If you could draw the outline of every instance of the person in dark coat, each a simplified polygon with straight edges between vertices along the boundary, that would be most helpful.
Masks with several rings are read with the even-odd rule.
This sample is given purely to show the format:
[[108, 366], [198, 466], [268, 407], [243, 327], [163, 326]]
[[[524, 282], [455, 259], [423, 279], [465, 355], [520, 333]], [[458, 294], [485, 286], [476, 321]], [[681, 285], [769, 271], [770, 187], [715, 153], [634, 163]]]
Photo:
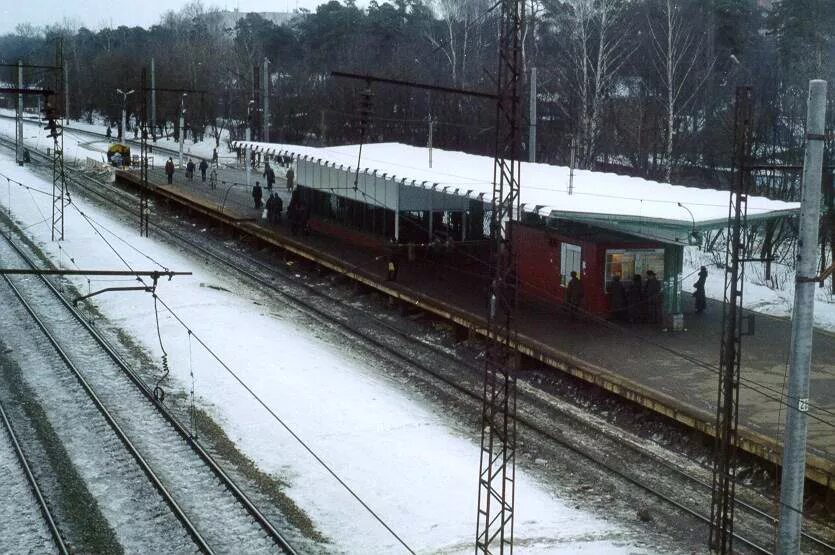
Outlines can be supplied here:
[[614, 275], [612, 280], [609, 284], [607, 290], [609, 294], [610, 308], [610, 313], [615, 320], [622, 321], [626, 320], [626, 310], [627, 304], [626, 291], [621, 280], [620, 275]]
[[697, 282], [692, 286], [696, 289], [693, 295], [695, 298], [695, 305], [696, 313], [700, 313], [704, 311], [706, 307], [705, 284], [708, 274], [705, 266], [701, 266], [698, 276], [699, 276]]
[[272, 191], [275, 180], [275, 173], [272, 167], [271, 167], [268, 162], [265, 165], [265, 170], [263, 174], [267, 181], [267, 190]]
[[627, 292], [628, 316], [630, 323], [639, 323], [641, 319], [641, 313], [643, 305], [643, 295], [642, 280], [640, 274], [635, 274], [633, 277], [632, 283]]
[[194, 163], [190, 158], [186, 166], [186, 176], [189, 181], [193, 180], [195, 165]]
[[265, 205], [267, 212], [267, 222], [271, 224], [274, 223], [275, 215], [274, 216], [275, 198], [275, 194], [269, 194], [267, 199]]
[[289, 168], [286, 173], [285, 177], [286, 179], [286, 183], [287, 191], [288, 191], [292, 192], [294, 185], [294, 172], [292, 168]]
[[110, 126], [108, 123], [106, 131], [106, 137], [108, 141], [109, 143], [112, 137], [112, 131]]
[[281, 223], [282, 219], [282, 213], [284, 208], [284, 204], [282, 198], [275, 192], [275, 201], [276, 219], [276, 223]]
[[661, 315], [661, 300], [662, 292], [661, 285], [653, 270], [647, 270], [647, 278], [644, 287], [644, 297], [646, 301], [647, 309], [647, 321], [651, 323], [659, 323]]
[[213, 148], [212, 160], [212, 164], [216, 167], [218, 167], [219, 163], [217, 148]]
[[204, 159], [200, 162], [199, 168], [201, 172], [202, 182], [206, 182], [206, 173], [208, 169], [209, 165], [207, 161]]
[[262, 206], [262, 189], [259, 182], [255, 182], [257, 183], [253, 186], [252, 192], [252, 196], [254, 203], [254, 208], [259, 210]]
[[582, 282], [578, 277], [576, 272], [572, 271], [570, 274], [571, 278], [567, 286], [566, 293], [566, 302], [568, 305], [570, 313], [572, 319], [576, 319], [584, 294]]
[[172, 158], [169, 158], [165, 165], [165, 172], [167, 176], [167, 183], [172, 185], [174, 170], [175, 172], [175, 167]]

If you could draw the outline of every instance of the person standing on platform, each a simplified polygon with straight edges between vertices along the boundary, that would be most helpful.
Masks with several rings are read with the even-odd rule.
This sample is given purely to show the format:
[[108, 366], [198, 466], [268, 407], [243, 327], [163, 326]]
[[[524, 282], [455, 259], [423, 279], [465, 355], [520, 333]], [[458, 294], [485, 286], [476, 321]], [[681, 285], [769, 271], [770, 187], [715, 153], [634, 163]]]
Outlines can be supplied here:
[[262, 189], [259, 182], [255, 182], [257, 183], [253, 186], [252, 192], [252, 196], [254, 203], [255, 209], [260, 209], [262, 206]]
[[209, 165], [205, 159], [202, 159], [199, 168], [201, 172], [202, 182], [206, 183], [206, 173], [208, 169]]
[[644, 295], [647, 305], [647, 321], [650, 323], [657, 323], [660, 321], [661, 309], [661, 285], [657, 278], [653, 270], [646, 270], [647, 278], [644, 287]]
[[643, 304], [643, 292], [641, 275], [636, 273], [633, 277], [632, 283], [627, 292], [628, 314], [629, 322], [634, 324], [641, 322], [641, 312]]
[[186, 166], [186, 176], [189, 181], [192, 181], [194, 176], [195, 164], [190, 158]]
[[275, 193], [269, 193], [265, 204], [267, 215], [267, 222], [270, 224], [274, 223], [275, 215], [274, 217], [275, 197]]
[[267, 165], [266, 172], [265, 170], [268, 185], [268, 189], [272, 191], [274, 183], [276, 178], [274, 169], [271, 166]]
[[570, 274], [571, 278], [567, 286], [566, 293], [566, 302], [567, 302], [572, 320], [576, 319], [584, 294], [582, 282], [578, 277], [577, 272], [573, 271]]
[[708, 274], [705, 266], [701, 266], [697, 282], [692, 286], [697, 290], [692, 294], [695, 298], [695, 305], [696, 313], [700, 313], [705, 310], [706, 306], [705, 284]]
[[610, 296], [610, 312], [613, 318], [618, 321], [624, 321], [626, 318], [626, 310], [627, 304], [626, 293], [620, 275], [615, 274], [613, 277], [607, 288]]
[[167, 176], [167, 182], [170, 186], [171, 183], [172, 185], [175, 168], [172, 158], [169, 158], [165, 165], [165, 172]]
[[399, 268], [399, 257], [397, 251], [397, 245], [394, 240], [391, 240], [389, 245], [387, 259], [387, 281], [396, 281]]
[[286, 186], [288, 192], [292, 192], [294, 187], [294, 172], [291, 166], [286, 172], [285, 179], [286, 177]]
[[276, 193], [275, 196], [276, 201], [275, 202], [275, 207], [276, 223], [281, 225], [282, 221], [283, 201], [281, 197]]

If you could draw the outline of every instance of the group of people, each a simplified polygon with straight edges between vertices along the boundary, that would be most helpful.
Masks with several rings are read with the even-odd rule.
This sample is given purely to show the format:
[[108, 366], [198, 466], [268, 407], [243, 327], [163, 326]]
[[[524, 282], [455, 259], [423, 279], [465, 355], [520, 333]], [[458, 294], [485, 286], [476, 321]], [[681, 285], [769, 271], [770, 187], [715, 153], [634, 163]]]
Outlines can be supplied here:
[[[193, 181], [195, 169], [199, 169], [201, 176], [202, 182], [206, 183], [207, 176], [207, 172], [209, 168], [209, 164], [205, 159], [201, 160], [199, 166], [195, 164], [193, 160], [189, 159], [186, 165], [186, 169], [185, 176], [189, 181]], [[167, 183], [172, 184], [175, 171], [175, 165], [172, 158], [170, 156], [164, 167], [164, 170], [167, 177]], [[215, 183], [213, 178], [211, 183]], [[214, 169], [212, 175], [214, 176]]]
[[639, 273], [634, 275], [628, 287], [623, 284], [620, 275], [614, 275], [607, 288], [610, 300], [610, 308], [613, 319], [633, 323], [657, 323], [661, 321], [663, 294], [661, 284], [653, 270], [647, 270], [645, 281]]

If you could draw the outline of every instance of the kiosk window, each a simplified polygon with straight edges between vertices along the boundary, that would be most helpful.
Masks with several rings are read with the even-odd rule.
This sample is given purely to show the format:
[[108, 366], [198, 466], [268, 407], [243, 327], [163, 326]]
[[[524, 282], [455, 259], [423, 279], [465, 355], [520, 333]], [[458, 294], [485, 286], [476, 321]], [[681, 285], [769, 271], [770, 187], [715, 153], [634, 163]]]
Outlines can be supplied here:
[[606, 287], [611, 282], [614, 275], [620, 275], [622, 280], [626, 282], [630, 281], [635, 274], [639, 274], [645, 279], [647, 270], [653, 270], [659, 280], [664, 280], [664, 249], [642, 249], [638, 250], [618, 249], [607, 249], [606, 254], [605, 281]]
[[571, 278], [570, 275], [572, 271], [576, 272], [579, 276], [581, 272], [581, 246], [562, 242], [560, 250], [560, 280], [561, 286], [566, 287]]

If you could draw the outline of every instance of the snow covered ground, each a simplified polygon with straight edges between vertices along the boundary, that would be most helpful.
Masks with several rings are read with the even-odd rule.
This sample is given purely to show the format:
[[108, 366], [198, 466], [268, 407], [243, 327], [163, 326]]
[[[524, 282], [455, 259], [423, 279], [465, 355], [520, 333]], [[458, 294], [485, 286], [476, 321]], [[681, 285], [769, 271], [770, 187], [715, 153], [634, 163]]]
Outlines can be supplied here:
[[[794, 270], [785, 265], [776, 262], [772, 263], [772, 284], [765, 281], [764, 263], [750, 262], [746, 264], [746, 272], [743, 296], [744, 308], [764, 314], [780, 317], [791, 317], [794, 299]], [[722, 301], [724, 293], [724, 270], [714, 264], [717, 259], [724, 261], [724, 253], [721, 245], [717, 245], [717, 255], [702, 251], [695, 247], [685, 247], [683, 276], [689, 276], [682, 281], [685, 293], [692, 292], [692, 283], [696, 281], [700, 265], [705, 265], [709, 272], [705, 287], [706, 297]], [[831, 282], [827, 280], [824, 288], [816, 288], [815, 301], [815, 327], [835, 333], [835, 298], [832, 293]]]
[[[188, 392], [193, 371], [196, 396], [258, 467], [288, 483], [287, 494], [310, 515], [317, 528], [334, 543], [327, 550], [357, 553], [401, 553], [399, 544], [267, 414], [213, 357], [196, 343], [195, 336], [204, 341], [412, 547], [423, 553], [470, 553], [475, 529], [475, 497], [479, 451], [475, 432], [448, 418], [436, 407], [425, 405], [402, 390], [384, 371], [323, 330], [303, 326], [293, 309], [267, 304], [259, 293], [217, 274], [199, 260], [147, 238], [138, 238], [132, 222], [121, 222], [75, 196], [74, 203], [89, 216], [133, 268], [158, 269], [151, 260], [178, 271], [193, 271], [195, 275], [161, 283], [159, 295], [186, 322], [194, 337], [162, 308], [159, 323], [172, 372], [168, 388]], [[517, 484], [516, 539], [519, 553], [628, 553], [643, 552], [634, 531], [569, 506], [553, 495], [551, 488], [520, 471]], [[49, 240], [50, 197], [9, 184], [4, 192], [0, 177], [0, 203], [7, 207], [40, 247], [58, 264], [67, 267], [124, 269], [123, 264], [74, 208], [68, 208], [65, 216], [66, 240], [60, 245]], [[131, 333], [158, 361], [161, 356], [151, 295], [138, 293], [102, 294], [95, 301], [107, 318]], [[0, 174], [47, 192], [51, 185], [25, 168], [17, 167], [5, 151], [0, 156]], [[75, 283], [84, 291], [129, 283], [78, 278]], [[115, 237], [128, 241], [136, 251]]]

